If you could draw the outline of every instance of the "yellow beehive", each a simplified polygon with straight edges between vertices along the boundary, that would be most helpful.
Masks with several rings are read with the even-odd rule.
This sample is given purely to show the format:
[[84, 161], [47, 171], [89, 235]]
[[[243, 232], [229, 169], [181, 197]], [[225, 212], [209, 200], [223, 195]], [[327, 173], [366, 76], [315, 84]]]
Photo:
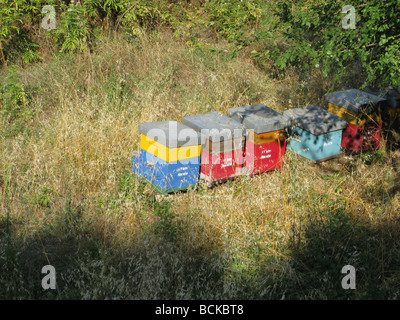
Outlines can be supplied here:
[[373, 121], [377, 122], [377, 123], [381, 121], [381, 117], [380, 115], [376, 113], [368, 114], [360, 114], [345, 108], [336, 105], [331, 103], [328, 103], [328, 111], [344, 119], [349, 123], [359, 126]]

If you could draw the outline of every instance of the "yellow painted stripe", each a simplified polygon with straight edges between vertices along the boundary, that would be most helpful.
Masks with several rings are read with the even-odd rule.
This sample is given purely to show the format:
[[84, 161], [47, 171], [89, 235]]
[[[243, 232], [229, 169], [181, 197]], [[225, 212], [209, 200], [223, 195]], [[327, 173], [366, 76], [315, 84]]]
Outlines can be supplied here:
[[248, 139], [250, 141], [256, 145], [259, 145], [276, 141], [282, 141], [286, 139], [286, 134], [284, 128], [283, 130], [279, 130], [258, 134], [253, 131], [254, 130], [249, 130], [249, 134]]
[[191, 159], [189, 158], [199, 157], [201, 153], [201, 145], [186, 146], [174, 148], [170, 148], [150, 138], [143, 134], [141, 134], [140, 144], [140, 148], [168, 162], [172, 162], [180, 160]]
[[342, 107], [335, 105], [331, 103], [328, 103], [328, 111], [344, 119], [348, 122], [355, 125], [363, 125], [366, 123], [374, 121], [379, 122], [381, 121], [381, 117], [377, 114], [372, 114], [366, 115], [364, 114], [360, 115], [355, 112], [352, 111]]
[[392, 118], [396, 118], [399, 117], [400, 119], [400, 108], [396, 108], [390, 107], [392, 108], [388, 108], [387, 115], [390, 115], [388, 116]]

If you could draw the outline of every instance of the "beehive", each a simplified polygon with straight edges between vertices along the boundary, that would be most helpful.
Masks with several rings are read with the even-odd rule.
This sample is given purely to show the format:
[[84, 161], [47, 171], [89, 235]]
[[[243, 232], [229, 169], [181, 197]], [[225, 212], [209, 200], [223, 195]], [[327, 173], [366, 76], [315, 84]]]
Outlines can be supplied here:
[[194, 130], [176, 121], [162, 121], [158, 122], [141, 123], [139, 126], [140, 140], [140, 146], [138, 154], [133, 156], [133, 171], [138, 175], [145, 178], [151, 184], [153, 188], [162, 193], [170, 193], [196, 186], [199, 178], [201, 145], [201, 135]]
[[380, 97], [386, 100], [380, 104], [380, 112], [382, 116], [383, 126], [389, 128], [396, 120], [400, 119], [400, 87], [397, 89], [393, 87], [390, 87], [386, 89], [381, 91], [373, 91], [372, 89], [368, 88], [365, 89], [365, 92]]
[[375, 149], [379, 148], [380, 139], [381, 135], [382, 121], [379, 111], [383, 104], [386, 100], [377, 96], [355, 89], [350, 89], [342, 91], [330, 93], [325, 96], [327, 103], [327, 110], [341, 117], [347, 121], [348, 125], [343, 133], [341, 146], [351, 151], [358, 152], [370, 149]]
[[287, 149], [297, 153], [301, 156], [313, 161], [323, 161], [339, 155], [340, 151], [343, 130], [347, 127], [347, 122], [342, 118], [316, 105], [310, 105], [305, 107], [288, 110], [283, 113], [291, 119], [292, 123], [290, 130], [290, 141], [288, 144]]
[[217, 182], [224, 181], [235, 177], [241, 174], [241, 169], [243, 162], [243, 157], [244, 133], [243, 126], [238, 122], [216, 111], [207, 113], [189, 116], [183, 118], [182, 123], [201, 133], [205, 138], [205, 146], [201, 153], [201, 159], [200, 178], [204, 179], [210, 186]]
[[282, 166], [286, 148], [286, 135], [285, 128], [289, 127], [290, 121], [287, 117], [263, 104], [255, 104], [228, 109], [228, 115], [245, 126], [246, 130], [245, 155], [243, 174], [251, 175], [279, 168]]

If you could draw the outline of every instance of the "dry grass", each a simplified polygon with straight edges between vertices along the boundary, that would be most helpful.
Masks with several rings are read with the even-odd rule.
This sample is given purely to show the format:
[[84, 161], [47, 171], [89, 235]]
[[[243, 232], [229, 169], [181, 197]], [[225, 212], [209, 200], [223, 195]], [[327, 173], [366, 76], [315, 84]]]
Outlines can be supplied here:
[[[138, 123], [181, 118], [187, 115], [214, 110], [226, 112], [228, 108], [245, 104], [262, 102], [278, 110], [300, 106], [320, 98], [329, 83], [321, 82], [319, 75], [311, 75], [308, 82], [301, 84], [298, 76], [292, 74], [279, 81], [271, 80], [244, 55], [234, 59], [229, 58], [229, 43], [206, 43], [202, 49], [189, 48], [165, 31], [156, 35], [142, 34], [130, 43], [117, 36], [99, 45], [93, 53], [54, 59], [19, 72], [20, 79], [32, 93], [32, 108], [36, 110], [30, 133], [23, 132], [11, 138], [1, 138], [0, 173], [2, 259], [6, 262], [1, 273], [9, 272], [8, 287], [1, 295], [13, 298], [79, 298], [88, 299], [119, 298], [151, 299], [156, 298], [243, 298], [258, 299], [293, 298], [297, 299], [330, 298], [399, 297], [398, 274], [393, 268], [398, 261], [400, 235], [396, 223], [400, 217], [399, 193], [392, 186], [398, 175], [391, 164], [392, 151], [383, 150], [380, 161], [366, 165], [366, 156], [336, 160], [317, 166], [300, 159], [288, 152], [283, 169], [250, 178], [241, 178], [210, 189], [200, 186], [199, 190], [159, 197], [130, 173], [131, 155], [138, 145]], [[39, 268], [47, 261], [55, 265], [60, 274], [57, 293], [46, 292], [40, 288], [40, 275], [25, 270]], [[340, 288], [341, 266], [353, 263], [361, 274], [358, 290], [350, 293]], [[370, 277], [378, 272], [377, 282]]]

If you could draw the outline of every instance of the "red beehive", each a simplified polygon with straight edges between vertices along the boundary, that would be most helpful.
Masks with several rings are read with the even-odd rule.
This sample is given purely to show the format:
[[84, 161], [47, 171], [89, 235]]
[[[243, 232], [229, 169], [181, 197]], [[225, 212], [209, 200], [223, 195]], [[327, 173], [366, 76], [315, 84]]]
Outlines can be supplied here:
[[[285, 132], [281, 130], [270, 132], [271, 138], [270, 142], [258, 143], [252, 139], [248, 137], [246, 141], [245, 150], [245, 165], [243, 174], [251, 175], [263, 172], [281, 168], [283, 164], [283, 158], [285, 154], [286, 146], [286, 139]], [[252, 131], [249, 131], [249, 136], [258, 135]]]
[[245, 148], [245, 159], [244, 163], [243, 174], [251, 175], [280, 168], [283, 164], [283, 158], [285, 154], [286, 146], [286, 137], [285, 128], [290, 125], [290, 120], [285, 116], [270, 108], [263, 104], [251, 105], [228, 109], [228, 115], [239, 122], [243, 123], [247, 129], [247, 134]]
[[343, 132], [341, 146], [349, 151], [358, 152], [374, 149], [378, 149], [380, 144], [382, 124], [382, 120], [378, 110], [386, 103], [386, 99], [364, 92], [354, 89], [350, 89], [342, 91], [330, 93], [325, 96], [325, 99], [328, 103], [327, 110], [345, 119], [348, 123], [347, 127]]
[[235, 177], [241, 175], [241, 170], [243, 162], [243, 125], [225, 115], [218, 112], [210, 112], [208, 113], [184, 117], [182, 121], [184, 124], [198, 131], [207, 139], [201, 155], [200, 179], [206, 180], [210, 188], [214, 183], [224, 181]]
[[352, 123], [348, 123], [347, 128], [343, 132], [342, 137], [342, 141], [341, 146], [349, 150], [355, 151], [368, 150], [374, 150], [379, 148], [381, 136], [382, 121], [378, 121], [380, 122], [361, 125], [357, 125]]
[[206, 150], [203, 150], [201, 158], [201, 163], [200, 178], [205, 180], [210, 183], [213, 181], [219, 181], [223, 180], [237, 176], [241, 174], [241, 170], [243, 159], [243, 149], [233, 150], [225, 152], [215, 153], [210, 153]]

